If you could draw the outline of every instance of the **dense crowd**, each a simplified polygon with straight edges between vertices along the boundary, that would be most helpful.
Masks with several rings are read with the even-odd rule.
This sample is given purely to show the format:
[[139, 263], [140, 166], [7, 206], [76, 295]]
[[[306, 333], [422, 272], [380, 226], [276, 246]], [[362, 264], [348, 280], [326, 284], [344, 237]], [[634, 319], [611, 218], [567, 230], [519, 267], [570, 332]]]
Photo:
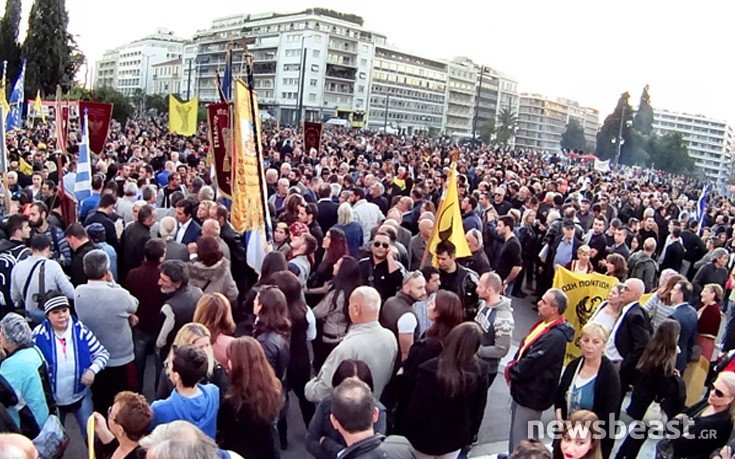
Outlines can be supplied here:
[[[551, 457], [545, 446], [528, 438], [528, 425], [551, 407], [559, 421], [569, 420], [552, 449], [555, 457], [600, 459], [614, 454], [614, 440], [592, 438], [571, 428], [578, 423], [620, 419], [621, 409], [635, 420], [650, 419], [654, 410], [672, 420], [691, 420], [689, 432], [717, 431], [716, 437], [666, 438], [658, 446], [676, 457], [708, 457], [726, 444], [732, 432], [735, 401], [735, 328], [731, 329], [735, 210], [729, 200], [712, 192], [700, 219], [697, 206], [703, 184], [691, 178], [624, 168], [605, 173], [556, 153], [468, 145], [458, 149], [448, 140], [335, 129], [324, 132], [320, 149], [304, 150], [300, 131], [265, 126], [262, 142], [273, 238], [258, 275], [248, 264], [242, 236], [233, 229], [227, 204], [211, 181], [206, 128], [190, 139], [168, 133], [162, 118], [112, 122], [104, 151], [93, 155], [92, 195], [69, 210], [80, 147], [72, 130], [65, 154], [54, 150], [53, 131], [44, 125], [7, 134], [9, 168], [0, 245], [0, 343], [5, 354], [0, 366], [0, 431], [0, 445], [9, 450], [28, 448], [27, 438], [43, 453], [45, 433], [72, 414], [86, 443], [93, 443], [98, 458], [276, 458], [289, 447], [286, 410], [296, 402], [307, 430], [306, 447], [316, 459], [390, 457], [463, 458], [477, 440], [489, 389], [501, 370], [512, 395], [508, 452], [513, 457]], [[551, 283], [560, 266], [579, 274], [598, 272], [618, 281], [581, 331], [582, 355], [564, 366], [566, 348], [576, 332], [564, 317], [569, 298]], [[441, 235], [434, 258], [427, 250], [452, 166], [455, 151], [462, 224], [471, 256], [457, 257], [457, 244]], [[500, 362], [511, 352], [515, 310], [525, 296], [534, 296], [538, 318], [505, 367]], [[643, 441], [629, 436], [617, 449], [617, 458], [637, 457]], [[87, 438], [87, 419], [94, 418], [94, 438]]]

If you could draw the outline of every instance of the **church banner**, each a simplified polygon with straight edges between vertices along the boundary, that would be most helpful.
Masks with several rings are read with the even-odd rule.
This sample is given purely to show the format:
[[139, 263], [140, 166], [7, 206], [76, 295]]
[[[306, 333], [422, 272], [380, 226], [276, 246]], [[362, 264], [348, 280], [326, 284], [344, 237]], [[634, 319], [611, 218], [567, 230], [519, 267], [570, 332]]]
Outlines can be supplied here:
[[207, 104], [207, 112], [209, 127], [210, 143], [214, 168], [214, 177], [216, 185], [220, 192], [228, 199], [232, 200], [233, 143], [233, 135], [231, 125], [231, 113], [229, 103], [223, 101], [222, 103]]
[[104, 151], [106, 141], [108, 136], [110, 123], [112, 116], [113, 108], [113, 104], [95, 102], [81, 101], [79, 104], [79, 109], [82, 114], [86, 111], [89, 124], [88, 131], [89, 136], [90, 148], [94, 153], [99, 154]]
[[304, 133], [305, 153], [308, 155], [311, 149], [314, 148], [318, 153], [320, 149], [321, 134], [322, 132], [322, 124], [314, 122], [304, 122]]

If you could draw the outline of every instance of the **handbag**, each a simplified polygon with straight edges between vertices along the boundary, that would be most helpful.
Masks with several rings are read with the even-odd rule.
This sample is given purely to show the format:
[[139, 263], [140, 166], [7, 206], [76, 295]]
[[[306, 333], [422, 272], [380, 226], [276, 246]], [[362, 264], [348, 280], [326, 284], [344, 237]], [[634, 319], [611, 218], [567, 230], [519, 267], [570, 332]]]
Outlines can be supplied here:
[[648, 407], [645, 412], [642, 420], [645, 424], [649, 426], [655, 422], [659, 422], [664, 425], [667, 421], [667, 416], [661, 407], [660, 403], [654, 400]]
[[40, 459], [60, 459], [63, 455], [70, 441], [58, 416], [54, 414], [50, 414], [43, 426], [38, 436], [32, 441], [39, 453]]
[[541, 263], [546, 263], [550, 248], [549, 249], [549, 244], [545, 244], [540, 251], [538, 256]]

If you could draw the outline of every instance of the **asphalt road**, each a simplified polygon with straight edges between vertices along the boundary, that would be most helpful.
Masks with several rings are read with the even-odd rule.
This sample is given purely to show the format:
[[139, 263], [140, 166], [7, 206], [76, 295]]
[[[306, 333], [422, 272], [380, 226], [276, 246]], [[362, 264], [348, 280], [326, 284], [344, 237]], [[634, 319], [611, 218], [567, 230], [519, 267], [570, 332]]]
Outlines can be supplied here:
[[[507, 441], [509, 433], [510, 407], [510, 399], [508, 387], [500, 374], [494, 382], [488, 393], [488, 401], [483, 422], [479, 434], [479, 440], [480, 444]], [[289, 433], [289, 449], [282, 453], [282, 459], [301, 459], [311, 457], [305, 448], [305, 436], [306, 430], [300, 415], [298, 402], [293, 392], [288, 415]], [[515, 322], [513, 346], [509, 355], [512, 356], [521, 340], [528, 332], [531, 327], [538, 319], [536, 313], [531, 310], [533, 304], [527, 299], [521, 299], [512, 297]], [[65, 454], [63, 459], [82, 459], [87, 457], [85, 448], [80, 435], [76, 422], [72, 416], [68, 416], [65, 423], [66, 428], [71, 439], [71, 443]], [[153, 384], [151, 379], [147, 377], [145, 394], [151, 401], [153, 392]], [[550, 409], [544, 416], [545, 419], [552, 419], [552, 413]], [[148, 365], [151, 371], [147, 371], [147, 375], [152, 374], [152, 360], [149, 360]]]

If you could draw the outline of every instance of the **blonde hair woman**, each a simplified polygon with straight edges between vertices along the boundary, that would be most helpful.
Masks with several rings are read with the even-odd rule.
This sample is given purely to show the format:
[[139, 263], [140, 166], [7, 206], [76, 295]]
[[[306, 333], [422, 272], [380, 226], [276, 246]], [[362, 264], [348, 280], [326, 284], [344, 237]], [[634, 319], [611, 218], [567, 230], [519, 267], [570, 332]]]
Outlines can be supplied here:
[[231, 306], [229, 300], [221, 293], [217, 292], [212, 294], [205, 293], [198, 301], [193, 317], [193, 321], [204, 325], [211, 332], [211, 347], [215, 360], [221, 364], [225, 364], [227, 361], [226, 351], [228, 346], [234, 339], [232, 335], [236, 327], [232, 314]]
[[[185, 345], [192, 345], [203, 350], [207, 356], [208, 360], [208, 366], [206, 378], [201, 383], [212, 383], [219, 387], [221, 394], [227, 387], [227, 376], [223, 367], [215, 361], [211, 343], [211, 334], [207, 327], [199, 323], [191, 322], [183, 326], [176, 335], [173, 343], [172, 348]], [[174, 385], [165, 372], [160, 377], [156, 394], [156, 400], [168, 398], [174, 388]], [[167, 361], [171, 354], [162, 362], [165, 367]]]

